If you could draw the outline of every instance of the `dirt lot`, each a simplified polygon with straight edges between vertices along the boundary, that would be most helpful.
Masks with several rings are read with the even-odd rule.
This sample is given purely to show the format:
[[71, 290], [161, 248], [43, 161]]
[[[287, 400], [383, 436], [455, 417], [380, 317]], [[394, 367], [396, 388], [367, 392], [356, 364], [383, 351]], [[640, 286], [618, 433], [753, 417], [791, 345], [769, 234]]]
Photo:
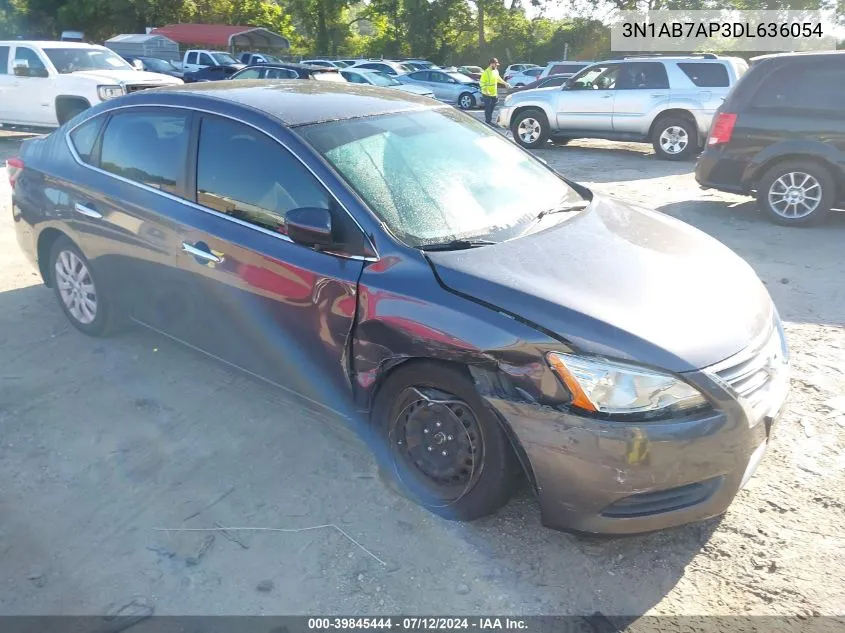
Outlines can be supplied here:
[[[571, 146], [537, 152], [556, 169], [601, 191], [653, 207], [694, 224], [729, 245], [752, 264], [768, 286], [788, 327], [794, 362], [794, 387], [789, 407], [776, 432], [776, 440], [755, 477], [721, 520], [639, 537], [594, 542], [541, 528], [536, 504], [527, 490], [496, 516], [468, 525], [442, 521], [394, 493], [379, 477], [367, 449], [340, 425], [301, 410], [283, 394], [150, 333], [138, 331], [107, 340], [90, 340], [68, 326], [51, 295], [18, 251], [10, 218], [8, 183], [0, 184], [0, 614], [102, 613], [134, 601], [161, 614], [409, 613], [620, 614], [845, 614], [845, 409], [845, 216], [816, 229], [791, 230], [768, 225], [744, 199], [698, 190], [691, 174], [692, 164], [657, 162], [647, 146], [575, 141]], [[276, 528], [280, 531], [174, 532], [156, 528], [213, 528], [221, 526]], [[17, 140], [0, 132], [0, 161], [16, 152]]]

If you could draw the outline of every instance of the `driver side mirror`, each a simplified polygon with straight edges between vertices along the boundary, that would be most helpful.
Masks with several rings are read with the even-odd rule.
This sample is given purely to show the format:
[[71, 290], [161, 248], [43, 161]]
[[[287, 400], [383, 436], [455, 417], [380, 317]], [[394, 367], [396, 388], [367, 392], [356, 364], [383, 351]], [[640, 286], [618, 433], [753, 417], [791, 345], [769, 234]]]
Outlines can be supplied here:
[[48, 77], [49, 74], [47, 70], [43, 68], [30, 68], [26, 63], [16, 63], [14, 66], [14, 75], [20, 77], [38, 77], [43, 78]]
[[136, 69], [134, 70], [142, 71], [144, 70], [143, 63], [141, 60], [136, 59], [132, 61], [132, 66]]
[[324, 247], [329, 247], [334, 244], [331, 215], [328, 209], [312, 207], [304, 207], [289, 210], [285, 215], [287, 234], [291, 240], [300, 244], [317, 248]]

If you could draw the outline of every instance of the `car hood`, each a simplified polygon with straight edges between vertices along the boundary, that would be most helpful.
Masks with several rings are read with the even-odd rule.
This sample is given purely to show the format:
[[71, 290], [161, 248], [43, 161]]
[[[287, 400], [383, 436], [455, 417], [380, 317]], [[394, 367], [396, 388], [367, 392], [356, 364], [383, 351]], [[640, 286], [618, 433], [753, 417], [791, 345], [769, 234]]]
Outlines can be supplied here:
[[168, 84], [176, 84], [181, 83], [181, 80], [164, 74], [145, 71], [129, 70], [88, 70], [72, 72], [73, 76], [89, 78], [101, 82], [136, 84], [153, 84], [157, 85]]
[[420, 85], [404, 84], [401, 85], [393, 86], [395, 88], [409, 93], [421, 95], [428, 95], [432, 94], [432, 89]]
[[631, 360], [677, 372], [697, 370], [720, 361], [743, 349], [773, 323], [774, 307], [767, 291], [751, 267], [724, 245], [704, 233], [669, 216], [596, 196], [588, 209], [574, 216], [553, 215], [542, 222], [560, 221], [557, 225], [510, 241], [474, 249], [426, 253], [443, 285], [448, 289], [518, 317], [556, 335], [581, 352]]

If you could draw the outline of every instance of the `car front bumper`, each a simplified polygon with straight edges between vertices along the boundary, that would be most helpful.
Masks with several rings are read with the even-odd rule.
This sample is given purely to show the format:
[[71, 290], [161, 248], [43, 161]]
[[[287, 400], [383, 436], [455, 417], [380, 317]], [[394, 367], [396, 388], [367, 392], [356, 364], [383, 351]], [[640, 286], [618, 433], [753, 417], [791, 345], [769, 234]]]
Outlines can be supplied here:
[[[615, 535], [647, 532], [699, 521], [722, 514], [756, 469], [766, 451], [775, 421], [780, 416], [789, 390], [789, 367], [784, 361], [760, 390], [745, 398], [708, 370], [684, 376], [715, 402], [712, 410], [675, 419], [634, 424], [589, 418], [561, 409], [486, 395], [487, 400], [511, 430], [513, 439], [519, 444], [538, 493], [543, 524], [551, 528], [585, 533]], [[726, 365], [728, 373], [749, 365]]]
[[499, 126], [504, 128], [509, 129], [514, 108], [512, 106], [504, 105], [499, 108], [496, 121]]

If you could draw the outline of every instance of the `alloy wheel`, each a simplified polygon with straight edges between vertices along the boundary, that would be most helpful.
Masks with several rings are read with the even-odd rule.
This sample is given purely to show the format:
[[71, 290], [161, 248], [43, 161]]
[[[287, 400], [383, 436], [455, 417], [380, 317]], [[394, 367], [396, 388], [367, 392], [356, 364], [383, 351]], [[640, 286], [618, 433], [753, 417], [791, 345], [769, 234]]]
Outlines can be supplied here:
[[474, 103], [474, 99], [469, 95], [465, 95], [461, 97], [460, 105], [462, 109], [470, 109]]
[[783, 218], [794, 219], [806, 217], [817, 209], [822, 199], [822, 189], [820, 183], [813, 175], [802, 172], [789, 172], [782, 175], [771, 184], [768, 193], [768, 199], [769, 205], [774, 212]]
[[519, 137], [524, 143], [529, 144], [535, 143], [540, 137], [542, 132], [541, 123], [536, 119], [531, 117], [527, 117], [521, 120], [517, 128], [517, 133]]
[[659, 142], [662, 150], [667, 154], [672, 155], [677, 155], [684, 151], [689, 144], [689, 136], [686, 130], [682, 127], [673, 125], [664, 129], [659, 138]]
[[67, 250], [62, 250], [55, 262], [55, 281], [61, 298], [69, 313], [80, 323], [86, 325], [93, 323], [97, 315], [97, 295], [93, 280], [85, 263], [74, 252]]

